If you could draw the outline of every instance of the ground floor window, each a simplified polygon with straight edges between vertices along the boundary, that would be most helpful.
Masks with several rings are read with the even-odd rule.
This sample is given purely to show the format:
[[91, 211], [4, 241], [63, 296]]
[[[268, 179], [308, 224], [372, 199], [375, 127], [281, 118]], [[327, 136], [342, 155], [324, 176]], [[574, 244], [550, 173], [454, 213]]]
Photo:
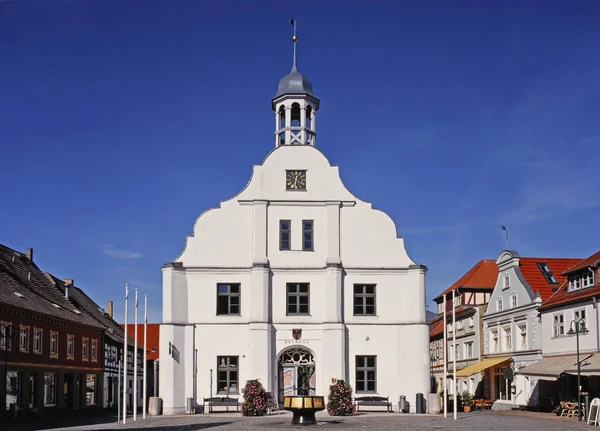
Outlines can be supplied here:
[[11, 403], [18, 407], [19, 403], [19, 394], [20, 380], [20, 376], [19, 372], [13, 371], [8, 371], [5, 390], [6, 390], [6, 403], [5, 407], [8, 411], [11, 407]]
[[376, 392], [376, 356], [356, 356], [356, 392]]
[[92, 405], [96, 404], [96, 392], [97, 376], [94, 374], [87, 374], [86, 379], [86, 405]]
[[239, 356], [218, 356], [217, 359], [218, 364], [217, 368], [218, 372], [218, 393], [221, 394], [238, 393], [238, 374], [239, 370], [238, 365]]
[[44, 406], [52, 406], [56, 405], [56, 374], [52, 373], [44, 373]]

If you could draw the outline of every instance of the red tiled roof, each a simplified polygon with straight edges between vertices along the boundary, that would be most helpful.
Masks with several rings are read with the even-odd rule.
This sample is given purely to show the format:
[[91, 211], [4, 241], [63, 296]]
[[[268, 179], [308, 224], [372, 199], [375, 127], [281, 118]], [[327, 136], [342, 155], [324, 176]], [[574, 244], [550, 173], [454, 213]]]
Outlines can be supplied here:
[[495, 260], [481, 260], [463, 276], [451, 286], [435, 298], [434, 301], [439, 302], [443, 295], [451, 292], [459, 288], [476, 288], [493, 291], [498, 277], [498, 268]]
[[[147, 345], [146, 349], [147, 353], [146, 358], [148, 360], [155, 360], [159, 359], [159, 338], [160, 324], [152, 324], [148, 323], [147, 326], [148, 331], [147, 336]], [[144, 336], [144, 324], [138, 324], [138, 344], [143, 346]], [[133, 324], [128, 324], [127, 331], [132, 340], [135, 336], [135, 329]], [[123, 328], [124, 326], [122, 323], [121, 325]]]
[[[568, 269], [579, 262], [581, 258], [542, 258], [520, 257], [519, 260], [521, 273], [534, 292], [539, 292], [543, 302], [548, 299], [554, 294], [553, 288], [558, 288], [566, 279], [562, 274]], [[550, 268], [559, 284], [549, 284], [537, 264], [539, 263], [546, 263]]]
[[600, 283], [596, 283], [595, 287], [580, 290], [573, 292], [568, 292], [568, 282], [565, 281], [557, 292], [555, 293], [539, 307], [540, 311], [585, 300], [600, 295]]
[[600, 263], [600, 251], [599, 251], [587, 258], [582, 260], [578, 263], [571, 267], [562, 273], [565, 275], [572, 273], [590, 266], [595, 267]]

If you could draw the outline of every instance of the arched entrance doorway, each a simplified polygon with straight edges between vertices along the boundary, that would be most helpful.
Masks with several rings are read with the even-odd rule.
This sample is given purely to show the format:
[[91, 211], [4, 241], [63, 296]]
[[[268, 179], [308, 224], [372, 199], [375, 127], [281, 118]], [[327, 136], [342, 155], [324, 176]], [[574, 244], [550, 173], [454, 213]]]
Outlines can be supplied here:
[[302, 391], [303, 383], [307, 383], [310, 388], [307, 395], [315, 395], [315, 386], [316, 382], [315, 373], [315, 363], [313, 354], [307, 349], [300, 347], [293, 347], [282, 352], [278, 360], [279, 380], [279, 401], [282, 402], [284, 396], [300, 395]]

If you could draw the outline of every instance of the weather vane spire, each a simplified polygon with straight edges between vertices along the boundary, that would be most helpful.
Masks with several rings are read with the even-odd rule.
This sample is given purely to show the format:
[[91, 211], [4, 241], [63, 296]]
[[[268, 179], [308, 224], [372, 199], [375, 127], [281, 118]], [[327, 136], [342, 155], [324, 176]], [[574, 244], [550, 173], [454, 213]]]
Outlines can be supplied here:
[[294, 19], [290, 17], [290, 22], [293, 26], [294, 29], [293, 34], [293, 68], [291, 69], [296, 70], [297, 65], [296, 54], [296, 44], [297, 40], [296, 29], [296, 23]]

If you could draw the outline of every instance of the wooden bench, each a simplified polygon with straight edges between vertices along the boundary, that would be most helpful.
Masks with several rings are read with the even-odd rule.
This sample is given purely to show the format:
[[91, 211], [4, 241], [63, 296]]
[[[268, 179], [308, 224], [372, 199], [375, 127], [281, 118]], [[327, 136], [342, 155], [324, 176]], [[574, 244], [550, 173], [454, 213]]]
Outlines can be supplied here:
[[[229, 411], [229, 407], [236, 407], [236, 411], [239, 412], [239, 408], [241, 407], [241, 403], [239, 403], [237, 397], [212, 397], [210, 398], [204, 398], [203, 404], [208, 406], [208, 413], [212, 413], [214, 407], [225, 407], [227, 412]], [[206, 410], [203, 411], [206, 412]]]
[[361, 406], [366, 407], [386, 407], [387, 412], [392, 412], [392, 404], [389, 400], [389, 397], [371, 396], [364, 396], [362, 397], [356, 397], [354, 405], [355, 405], [355, 411], [359, 411]]

